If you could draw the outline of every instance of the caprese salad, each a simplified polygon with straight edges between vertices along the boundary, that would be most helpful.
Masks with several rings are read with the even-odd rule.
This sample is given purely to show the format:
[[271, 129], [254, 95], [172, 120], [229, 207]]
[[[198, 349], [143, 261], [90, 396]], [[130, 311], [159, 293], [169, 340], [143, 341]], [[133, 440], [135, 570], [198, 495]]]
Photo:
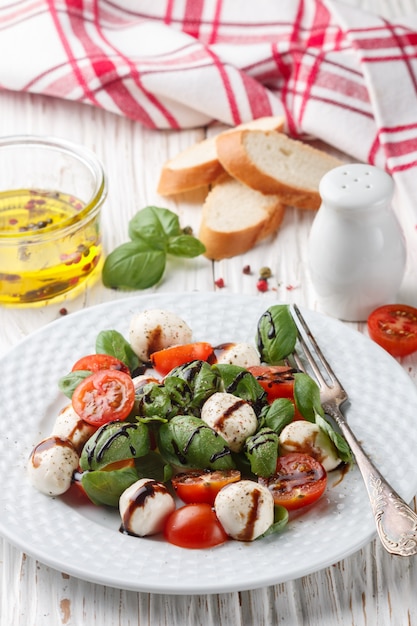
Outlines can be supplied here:
[[297, 340], [297, 329], [287, 305], [270, 306], [261, 317], [254, 332], [254, 345], [232, 342], [214, 346], [206, 341], [194, 341], [191, 328], [173, 312], [162, 310], [145, 310], [134, 315], [130, 322], [128, 340], [115, 330], [101, 331], [97, 336], [95, 352], [81, 357], [59, 381], [59, 387], [70, 401], [57, 417], [50, 436], [38, 443], [31, 454], [27, 468], [32, 485], [46, 495], [59, 496], [71, 489], [80, 489], [94, 505], [119, 508], [122, 532], [139, 537], [163, 533], [168, 542], [187, 548], [208, 548], [232, 539], [248, 542], [281, 530], [287, 523], [292, 511], [313, 505], [326, 491], [329, 472], [353, 461], [348, 445], [325, 418], [317, 385], [312, 378], [297, 369], [291, 359]]

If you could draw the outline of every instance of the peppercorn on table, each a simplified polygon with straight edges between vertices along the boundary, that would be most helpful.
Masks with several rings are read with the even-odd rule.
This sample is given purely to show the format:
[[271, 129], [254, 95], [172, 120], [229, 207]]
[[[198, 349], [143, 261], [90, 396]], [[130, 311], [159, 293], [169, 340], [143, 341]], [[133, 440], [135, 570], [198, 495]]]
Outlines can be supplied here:
[[[55, 626], [59, 625], [118, 626], [150, 624], [154, 626], [213, 625], [254, 626], [286, 624], [293, 626], [401, 625], [417, 623], [417, 559], [390, 556], [375, 539], [337, 563], [276, 584], [254, 589], [218, 590], [214, 593], [155, 593], [86, 581], [37, 560], [6, 540], [1, 538], [0, 579], [0, 623], [5, 626]], [[0, 135], [31, 134], [62, 137], [91, 148], [103, 163], [108, 179], [108, 196], [102, 211], [103, 248], [107, 253], [128, 240], [128, 221], [142, 208], [150, 205], [169, 209], [178, 214], [181, 225], [198, 232], [204, 189], [162, 199], [156, 191], [161, 167], [166, 160], [192, 144], [223, 129], [222, 125], [178, 131], [149, 130], [137, 123], [94, 107], [32, 94], [0, 91]], [[180, 302], [183, 293], [231, 295], [258, 298], [260, 310], [272, 302], [295, 303], [313, 311], [318, 309], [317, 298], [308, 275], [307, 242], [314, 213], [289, 208], [277, 234], [240, 256], [213, 262], [201, 256], [189, 259], [170, 256], [162, 280], [142, 292], [121, 292], [105, 287], [100, 280], [91, 280], [80, 294], [68, 294], [58, 302], [45, 302], [43, 306], [17, 308], [0, 306], [0, 355], [4, 358], [22, 340], [57, 320], [97, 305], [138, 297], [142, 293], [148, 304], [154, 294], [164, 294]], [[417, 12], [417, 0], [402, 0], [395, 4], [388, 0], [349, 0], [351, 4], [391, 18]], [[399, 298], [417, 307], [415, 267], [408, 267]], [[413, 383], [417, 384], [417, 357], [415, 353], [400, 360], [402, 368]], [[7, 436], [8, 424], [16, 420], [30, 420], [31, 409], [28, 405], [26, 415], [2, 414], [1, 436]], [[346, 327], [367, 335], [366, 323], [345, 323]], [[37, 510], [32, 510], [32, 522], [34, 529], [38, 521]], [[54, 385], [54, 363], [51, 357], [49, 372]], [[74, 534], [81, 537], [84, 529], [81, 525]], [[180, 588], [182, 575], [180, 570], [177, 574]], [[240, 565], [237, 561], [233, 566], [238, 572]], [[78, 551], [75, 543], [70, 550]]]

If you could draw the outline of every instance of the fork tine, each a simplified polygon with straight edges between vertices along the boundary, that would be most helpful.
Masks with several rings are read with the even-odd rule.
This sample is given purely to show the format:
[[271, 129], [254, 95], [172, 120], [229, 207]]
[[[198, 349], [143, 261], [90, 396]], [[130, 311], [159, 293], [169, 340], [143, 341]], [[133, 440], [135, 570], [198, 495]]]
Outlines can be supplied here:
[[[322, 365], [326, 372], [331, 382], [340, 386], [344, 392], [344, 390], [341, 384], [321, 350], [304, 318], [296, 304], [293, 304], [292, 307], [303, 330], [314, 349], [316, 354], [320, 360]], [[315, 375], [322, 385], [326, 385], [326, 382], [307, 343], [301, 333], [299, 331], [299, 341], [305, 353], [309, 363]]]
[[304, 365], [301, 360], [299, 356], [295, 351], [292, 355], [291, 355], [294, 361], [296, 366], [300, 371], [304, 371], [305, 369]]
[[[306, 357], [310, 367], [313, 371], [316, 378], [320, 386], [325, 386], [326, 382], [323, 376], [321, 371], [317, 365], [316, 361], [310, 349], [302, 335], [298, 331], [298, 340]], [[297, 366], [301, 371], [305, 370], [304, 364], [295, 350], [292, 356]]]

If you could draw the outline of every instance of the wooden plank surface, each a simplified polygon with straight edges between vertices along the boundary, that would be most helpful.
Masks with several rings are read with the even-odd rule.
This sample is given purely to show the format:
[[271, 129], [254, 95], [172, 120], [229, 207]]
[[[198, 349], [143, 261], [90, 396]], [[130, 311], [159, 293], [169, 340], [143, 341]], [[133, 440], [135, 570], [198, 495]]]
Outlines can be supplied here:
[[[56, 626], [60, 625], [117, 626], [167, 626], [200, 625], [267, 626], [283, 624], [291, 626], [397, 626], [417, 624], [417, 560], [388, 556], [376, 541], [334, 566], [296, 580], [259, 590], [211, 595], [173, 596], [131, 592], [89, 583], [62, 574], [27, 556], [4, 540], [0, 540], [0, 626]], [[182, 225], [189, 224], [197, 230], [203, 193], [199, 191], [189, 196], [162, 200], [155, 191], [161, 165], [166, 159], [205, 135], [203, 129], [159, 132], [147, 130], [135, 123], [93, 108], [31, 95], [0, 92], [0, 135], [29, 133], [57, 135], [83, 144], [94, 150], [103, 161], [109, 177], [109, 195], [103, 213], [104, 246], [109, 250], [126, 240], [128, 219], [139, 209], [148, 204], [163, 205], [178, 212]], [[234, 293], [259, 295], [256, 288], [256, 272], [264, 265], [272, 267], [271, 287], [276, 290], [277, 301], [296, 302], [314, 309], [317, 303], [307, 274], [306, 243], [313, 215], [289, 209], [278, 236], [239, 258], [214, 263], [201, 259], [174, 262], [169, 268], [157, 292], [216, 291], [215, 280], [220, 277], [225, 281], [225, 290]], [[13, 310], [0, 307], [0, 356], [22, 338], [60, 316], [60, 304], [25, 310]], [[390, 16], [405, 15], [417, 10], [417, 0], [350, 0], [351, 4]], [[78, 297], [65, 303], [69, 313], [122, 296], [97, 284]], [[404, 360], [404, 366], [415, 381], [417, 374], [417, 359], [415, 355]], [[1, 415], [2, 428], [7, 428], [7, 420], [20, 417]], [[244, 265], [250, 265], [254, 274], [247, 275], [242, 272]], [[365, 333], [364, 324], [353, 325]]]

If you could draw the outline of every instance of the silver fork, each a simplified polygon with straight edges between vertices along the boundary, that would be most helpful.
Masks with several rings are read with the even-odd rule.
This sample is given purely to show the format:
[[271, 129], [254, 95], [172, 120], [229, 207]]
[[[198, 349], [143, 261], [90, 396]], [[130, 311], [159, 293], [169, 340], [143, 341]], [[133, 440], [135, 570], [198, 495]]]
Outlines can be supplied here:
[[[349, 397], [327, 361], [310, 330], [298, 307], [293, 304], [294, 320], [297, 324], [299, 343], [319, 385], [321, 401], [325, 413], [334, 419], [350, 447], [362, 476], [368, 493], [379, 537], [384, 547], [389, 553], [402, 556], [411, 556], [417, 554], [417, 515], [388, 483], [366, 455], [339, 408]], [[299, 370], [306, 371], [302, 361], [295, 352], [294, 359]], [[304, 335], [308, 340], [315, 353], [315, 358], [306, 341]], [[323, 370], [327, 377], [323, 376]]]

